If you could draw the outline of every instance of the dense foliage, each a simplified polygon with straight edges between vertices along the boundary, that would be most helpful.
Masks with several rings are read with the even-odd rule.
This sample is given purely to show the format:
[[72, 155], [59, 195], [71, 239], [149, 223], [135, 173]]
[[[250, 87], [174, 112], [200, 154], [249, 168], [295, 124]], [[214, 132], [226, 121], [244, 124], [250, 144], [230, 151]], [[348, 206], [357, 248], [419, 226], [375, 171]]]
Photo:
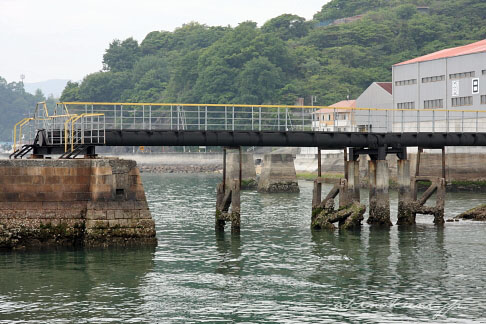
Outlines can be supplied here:
[[43, 93], [39, 90], [36, 91], [35, 95], [25, 92], [24, 87], [22, 82], [13, 82], [9, 83], [0, 76], [0, 141], [12, 141], [13, 126], [23, 118], [30, 117], [37, 102], [45, 101], [47, 100], [52, 107], [55, 101], [54, 98], [50, 98], [46, 99]]
[[[253, 22], [244, 22], [236, 27], [210, 27], [196, 23], [186, 24], [173, 32], [151, 31], [139, 45], [132, 37], [123, 41], [115, 40], [109, 46], [103, 58], [104, 71], [87, 75], [80, 84], [69, 83], [62, 95], [62, 100], [152, 102], [279, 104], [294, 104], [297, 98], [305, 98], [305, 104], [310, 103], [310, 96], [317, 96], [318, 104], [331, 104], [348, 96], [355, 99], [372, 81], [391, 81], [391, 65], [411, 58], [448, 47], [461, 45], [486, 38], [486, 3], [482, 0], [331, 0], [316, 14], [313, 22], [294, 15], [288, 14], [271, 19], [260, 28]], [[360, 20], [344, 24], [331, 24], [336, 19], [358, 15], [363, 15]]]

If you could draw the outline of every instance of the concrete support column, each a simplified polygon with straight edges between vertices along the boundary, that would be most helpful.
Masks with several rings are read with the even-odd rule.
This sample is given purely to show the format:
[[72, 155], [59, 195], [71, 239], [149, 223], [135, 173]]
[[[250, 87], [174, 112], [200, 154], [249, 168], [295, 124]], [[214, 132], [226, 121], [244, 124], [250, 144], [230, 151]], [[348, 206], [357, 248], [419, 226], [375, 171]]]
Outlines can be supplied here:
[[348, 175], [347, 179], [347, 190], [349, 203], [356, 202], [360, 202], [360, 180], [359, 165], [359, 161], [346, 161], [345, 166]]
[[[258, 186], [253, 153], [248, 153], [228, 152], [227, 157], [227, 164], [225, 176], [225, 180], [226, 190], [231, 189], [234, 181], [240, 178], [240, 171], [241, 173], [241, 190], [257, 189], [257, 184]], [[240, 163], [240, 158], [241, 160], [241, 166]]]
[[217, 192], [215, 222], [215, 229], [218, 231], [224, 231], [225, 221], [223, 217], [224, 209], [223, 203], [225, 194], [224, 185], [225, 184], [221, 183], [217, 185]]
[[239, 232], [240, 230], [240, 185], [239, 180], [235, 180], [233, 184], [231, 191], [232, 198], [231, 199], [231, 231], [234, 232]]
[[267, 193], [290, 192], [300, 192], [297, 180], [293, 156], [292, 154], [265, 154], [264, 157], [263, 167], [258, 184], [258, 191]]
[[[240, 196], [242, 173], [242, 167], [241, 169], [242, 161], [241, 148], [239, 148], [239, 154], [237, 156], [237, 161], [232, 163], [237, 165], [236, 171], [235, 173], [234, 167], [229, 173], [227, 169], [226, 149], [225, 147], [223, 158], [223, 182], [217, 185], [217, 191], [216, 207], [215, 220], [215, 227], [216, 231], [224, 231], [226, 221], [231, 221], [231, 226], [232, 232], [239, 232], [240, 228]], [[254, 172], [254, 166], [252, 162], [253, 170]], [[229, 210], [231, 206], [231, 213]]]
[[385, 160], [370, 160], [369, 163], [369, 217], [366, 223], [373, 225], [392, 226], [390, 218], [389, 188], [389, 175], [388, 162]]
[[446, 182], [444, 178], [440, 178], [437, 185], [436, 200], [436, 210], [434, 214], [434, 224], [438, 225], [442, 225], [445, 223], [444, 218], [445, 200], [446, 186]]
[[413, 193], [411, 189], [410, 160], [400, 159], [397, 162], [397, 170], [398, 192], [398, 218], [397, 225], [411, 225], [415, 224], [415, 218], [416, 214], [413, 210]]

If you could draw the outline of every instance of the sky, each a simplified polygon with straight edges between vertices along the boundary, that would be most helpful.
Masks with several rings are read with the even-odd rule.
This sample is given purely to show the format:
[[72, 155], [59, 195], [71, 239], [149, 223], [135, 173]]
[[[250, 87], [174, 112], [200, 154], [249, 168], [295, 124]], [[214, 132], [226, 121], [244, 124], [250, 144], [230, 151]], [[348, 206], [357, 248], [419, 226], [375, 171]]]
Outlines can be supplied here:
[[310, 19], [329, 0], [157, 0], [0, 0], [0, 76], [11, 82], [20, 80], [20, 74], [25, 75], [25, 83], [36, 82], [52, 79], [69, 79], [75, 81], [80, 80], [87, 74], [101, 70], [103, 53], [112, 40], [133, 37], [140, 42], [150, 32], [156, 30], [172, 31], [183, 24], [193, 21], [209, 25], [235, 26], [242, 21], [251, 20], [256, 22], [261, 26], [265, 21], [285, 13], [291, 13]]

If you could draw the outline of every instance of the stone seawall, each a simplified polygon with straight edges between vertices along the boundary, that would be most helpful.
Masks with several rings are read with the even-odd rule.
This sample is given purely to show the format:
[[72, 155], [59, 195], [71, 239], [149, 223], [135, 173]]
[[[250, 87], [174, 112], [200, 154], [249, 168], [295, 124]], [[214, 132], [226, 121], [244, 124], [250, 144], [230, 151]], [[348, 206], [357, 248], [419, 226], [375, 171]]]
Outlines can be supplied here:
[[96, 246], [144, 244], [156, 244], [155, 226], [148, 207], [139, 171], [134, 161], [114, 159], [37, 160], [0, 160], [0, 248], [11, 248], [34, 247], [49, 245], [75, 245]]

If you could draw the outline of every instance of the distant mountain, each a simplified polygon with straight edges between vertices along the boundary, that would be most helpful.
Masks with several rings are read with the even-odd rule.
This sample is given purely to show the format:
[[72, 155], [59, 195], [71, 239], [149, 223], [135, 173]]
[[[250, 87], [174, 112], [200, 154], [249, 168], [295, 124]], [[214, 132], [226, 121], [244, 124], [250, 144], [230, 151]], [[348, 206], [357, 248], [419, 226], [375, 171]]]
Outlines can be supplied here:
[[24, 83], [24, 87], [27, 92], [34, 94], [37, 89], [41, 89], [41, 90], [46, 97], [52, 94], [55, 98], [59, 98], [62, 92], [66, 85], [69, 80], [61, 79], [54, 79], [50, 80], [32, 83]]

